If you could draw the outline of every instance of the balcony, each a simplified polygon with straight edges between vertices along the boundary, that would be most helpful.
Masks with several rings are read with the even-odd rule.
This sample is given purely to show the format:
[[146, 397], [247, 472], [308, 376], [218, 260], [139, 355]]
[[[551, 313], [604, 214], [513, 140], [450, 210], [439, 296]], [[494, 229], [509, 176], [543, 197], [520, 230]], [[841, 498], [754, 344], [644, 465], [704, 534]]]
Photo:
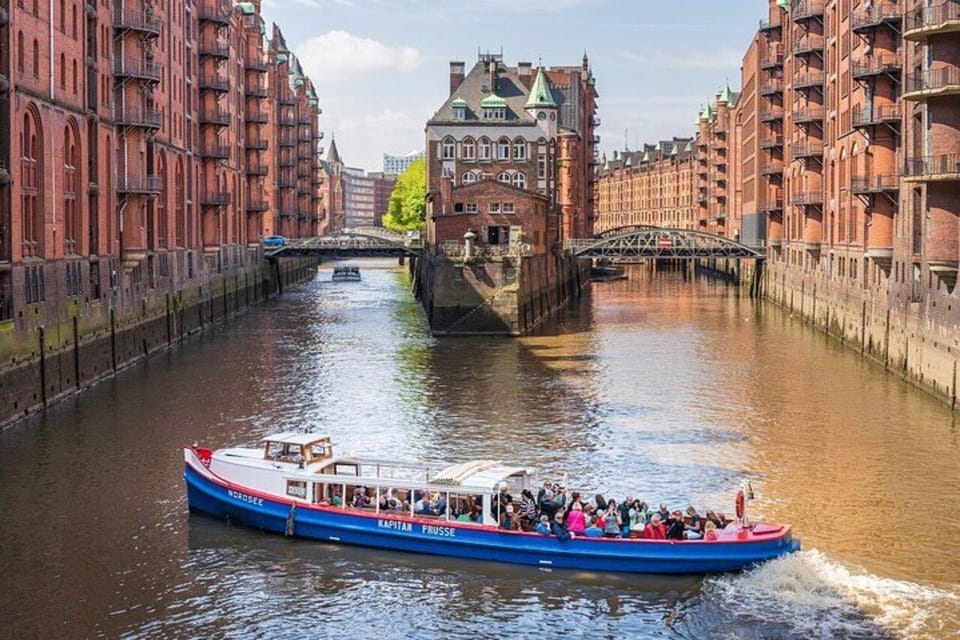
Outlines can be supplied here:
[[298, 103], [297, 97], [295, 95], [287, 93], [283, 93], [279, 98], [279, 104], [283, 106], [296, 106]]
[[867, 195], [874, 194], [898, 192], [900, 185], [900, 176], [895, 174], [889, 175], [863, 176], [855, 176], [851, 178], [851, 191], [856, 195]]
[[285, 174], [281, 174], [278, 180], [278, 186], [282, 189], [290, 189], [295, 187], [297, 182], [294, 176]]
[[200, 202], [202, 207], [222, 207], [231, 204], [231, 196], [230, 192], [224, 191], [204, 191], [200, 197]]
[[322, 141], [324, 138], [324, 132], [321, 131], [317, 131], [313, 136], [313, 140], [316, 141]]
[[800, 90], [815, 89], [822, 92], [823, 90], [825, 75], [822, 70], [810, 69], [806, 71], [795, 75], [792, 82], [792, 87], [796, 90]]
[[759, 145], [761, 149], [771, 149], [782, 148], [784, 143], [783, 135], [777, 135], [769, 137], [762, 138]]
[[770, 53], [760, 58], [760, 68], [765, 70], [774, 69], [778, 67], [782, 67], [784, 62], [784, 57], [782, 53]]
[[823, 142], [809, 142], [793, 145], [791, 152], [793, 159], [818, 158], [822, 159], [823, 153]]
[[782, 212], [783, 208], [783, 200], [779, 199], [760, 202], [759, 209], [761, 213], [768, 214]]
[[245, 143], [245, 149], [249, 150], [258, 151], [265, 151], [268, 147], [268, 141], [263, 139], [257, 138], [248, 138]]
[[297, 159], [296, 158], [281, 156], [278, 164], [282, 168], [291, 168], [296, 167], [297, 163]]
[[199, 8], [198, 14], [200, 22], [211, 22], [221, 26], [225, 26], [229, 25], [232, 15], [233, 10], [231, 1], [226, 0], [201, 0], [201, 4]]
[[221, 144], [217, 142], [208, 142], [204, 141], [201, 145], [201, 156], [206, 159], [226, 160], [230, 158], [230, 146]]
[[824, 36], [817, 34], [805, 34], [794, 41], [792, 48], [792, 53], [797, 56], [823, 52], [824, 46]]
[[149, 195], [162, 193], [162, 177], [154, 175], [118, 175], [116, 182], [116, 190], [118, 194], [125, 195]]
[[716, 167], [727, 167], [727, 158], [723, 155], [719, 155], [714, 157], [712, 163]]
[[791, 117], [794, 123], [797, 124], [822, 123], [824, 116], [824, 111], [823, 107], [807, 107], [809, 108], [799, 110], [792, 112]]
[[246, 207], [246, 211], [249, 213], [260, 213], [268, 211], [268, 205], [266, 201], [260, 200], [248, 199]]
[[113, 28], [125, 31], [135, 31], [147, 34], [155, 37], [160, 35], [162, 28], [162, 21], [160, 17], [146, 12], [135, 10], [114, 10], [114, 15]]
[[162, 116], [160, 111], [155, 109], [143, 108], [127, 106], [123, 107], [115, 105], [114, 114], [115, 123], [119, 126], [128, 127], [135, 127], [154, 130], [160, 128], [162, 123]]
[[936, 6], [908, 11], [905, 16], [903, 28], [903, 38], [909, 40], [922, 41], [931, 36], [953, 33], [960, 31], [960, 3], [955, 0], [947, 0]]
[[220, 127], [224, 127], [229, 126], [232, 117], [230, 113], [223, 109], [218, 107], [213, 108], [209, 107], [205, 107], [201, 109], [200, 120], [200, 125], [214, 125]]
[[765, 96], [770, 96], [784, 93], [783, 92], [783, 83], [781, 79], [778, 79], [766, 82], [760, 85], [760, 95]]
[[767, 34], [782, 27], [782, 23], [778, 9], [776, 19], [760, 19], [758, 30], [762, 33]]
[[268, 91], [266, 85], [259, 82], [247, 81], [245, 84], [245, 95], [248, 97], [264, 98], [268, 96]]
[[864, 106], [853, 110], [852, 115], [852, 126], [855, 128], [865, 128], [883, 124], [899, 124], [901, 120], [902, 114], [899, 104], [884, 105]]
[[799, 22], [811, 19], [822, 19], [824, 14], [824, 0], [793, 0], [791, 8], [791, 16], [794, 22]]
[[851, 21], [851, 27], [854, 32], [860, 32], [870, 30], [886, 24], [888, 24], [896, 28], [902, 21], [903, 17], [902, 12], [902, 8], [894, 2], [886, 1], [882, 1], [875, 6], [866, 8], [862, 8], [854, 12]]
[[824, 202], [823, 191], [812, 191], [812, 192], [794, 193], [791, 201], [794, 205], [805, 206], [822, 206]]
[[268, 115], [265, 111], [257, 110], [249, 110], [245, 112], [245, 119], [248, 124], [266, 124], [268, 121]]
[[284, 218], [294, 218], [298, 216], [298, 210], [295, 208], [286, 207], [279, 210], [278, 213], [279, 217]]
[[726, 140], [720, 139], [715, 139], [710, 143], [710, 148], [718, 152], [725, 152], [728, 146]]
[[783, 176], [783, 162], [769, 162], [764, 164], [760, 165], [760, 175], [765, 176]]
[[279, 136], [278, 142], [280, 147], [294, 147], [298, 144], [298, 140], [297, 136], [291, 135], [284, 135], [285, 132]]
[[226, 60], [230, 58], [230, 47], [228, 43], [221, 42], [217, 40], [201, 40], [199, 47], [199, 55], [202, 57], [208, 57]]
[[947, 67], [924, 72], [907, 74], [903, 86], [903, 100], [925, 100], [931, 97], [935, 97], [960, 94], [960, 68], [954, 67]]
[[229, 79], [225, 77], [215, 74], [201, 74], [199, 82], [199, 88], [202, 90], [208, 90], [220, 93], [228, 93], [231, 87]]
[[899, 58], [893, 54], [886, 54], [884, 55], [877, 55], [865, 56], [858, 60], [854, 61], [852, 68], [852, 74], [853, 78], [859, 80], [866, 79], [881, 75], [900, 75], [902, 68]]
[[245, 71], [253, 71], [262, 73], [268, 71], [268, 64], [267, 60], [258, 54], [250, 58], [245, 60]]
[[267, 176], [269, 173], [269, 168], [267, 165], [260, 163], [250, 163], [246, 165], [246, 175], [251, 176]]
[[159, 64], [136, 58], [118, 58], [114, 60], [113, 71], [116, 78], [137, 79], [155, 82], [159, 82], [161, 75], [161, 68]]
[[759, 120], [765, 123], [779, 121], [783, 120], [784, 116], [784, 113], [782, 109], [778, 110], [769, 110], [761, 112], [759, 116]]
[[907, 160], [905, 168], [904, 181], [909, 182], [953, 182], [960, 181], [960, 153], [952, 153]]

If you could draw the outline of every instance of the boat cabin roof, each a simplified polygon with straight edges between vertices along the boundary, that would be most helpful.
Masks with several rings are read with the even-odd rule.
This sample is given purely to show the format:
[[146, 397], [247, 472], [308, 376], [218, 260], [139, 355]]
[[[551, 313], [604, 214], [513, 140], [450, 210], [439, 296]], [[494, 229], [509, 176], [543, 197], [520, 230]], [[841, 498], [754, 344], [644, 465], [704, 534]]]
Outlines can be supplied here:
[[492, 487], [512, 476], [519, 475], [527, 475], [527, 470], [522, 467], [508, 466], [497, 460], [473, 460], [448, 466], [431, 478], [431, 484], [438, 484], [462, 486], [473, 486]]
[[312, 433], [288, 432], [282, 432], [280, 433], [268, 435], [261, 439], [262, 443], [270, 442], [300, 446], [307, 446], [312, 444], [321, 443], [329, 445], [332, 444], [330, 436], [322, 434]]

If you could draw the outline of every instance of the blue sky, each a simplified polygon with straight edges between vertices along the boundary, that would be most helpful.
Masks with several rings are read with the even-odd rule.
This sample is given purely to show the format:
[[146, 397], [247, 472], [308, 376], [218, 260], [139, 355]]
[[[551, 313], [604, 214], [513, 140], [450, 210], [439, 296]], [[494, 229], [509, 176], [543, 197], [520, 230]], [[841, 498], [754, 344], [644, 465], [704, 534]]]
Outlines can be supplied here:
[[277, 22], [318, 88], [323, 112], [321, 123], [328, 141], [334, 132], [341, 155], [351, 165], [379, 171], [383, 152], [400, 154], [424, 147], [424, 123], [448, 96], [448, 61], [458, 59], [473, 64], [478, 49], [502, 51], [509, 65], [521, 60], [557, 65], [578, 64], [587, 50], [598, 82], [601, 148], [608, 153], [623, 148], [626, 129], [630, 146], [674, 135], [691, 135], [698, 108], [726, 82], [738, 88], [740, 62], [761, 17], [766, 15], [765, 0], [262, 0], [266, 20]]

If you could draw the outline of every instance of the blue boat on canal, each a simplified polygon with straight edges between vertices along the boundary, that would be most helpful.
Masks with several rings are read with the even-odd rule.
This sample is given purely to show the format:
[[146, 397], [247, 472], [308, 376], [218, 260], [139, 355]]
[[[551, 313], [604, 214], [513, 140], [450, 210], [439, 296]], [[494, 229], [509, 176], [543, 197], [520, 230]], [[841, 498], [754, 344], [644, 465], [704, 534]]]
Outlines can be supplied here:
[[[476, 460], [457, 464], [413, 463], [335, 455], [329, 436], [299, 433], [280, 433], [263, 438], [259, 447], [212, 450], [189, 445], [183, 449], [189, 509], [246, 526], [280, 534], [319, 541], [417, 553], [585, 571], [675, 574], [702, 574], [740, 570], [800, 549], [788, 525], [732, 522], [719, 530], [715, 540], [665, 540], [575, 537], [564, 541], [553, 535], [500, 529], [498, 492], [534, 489], [533, 476], [528, 470], [492, 460]], [[440, 516], [417, 513], [418, 496], [436, 496], [446, 507]], [[451, 513], [472, 508], [477, 522], [453, 520]]]

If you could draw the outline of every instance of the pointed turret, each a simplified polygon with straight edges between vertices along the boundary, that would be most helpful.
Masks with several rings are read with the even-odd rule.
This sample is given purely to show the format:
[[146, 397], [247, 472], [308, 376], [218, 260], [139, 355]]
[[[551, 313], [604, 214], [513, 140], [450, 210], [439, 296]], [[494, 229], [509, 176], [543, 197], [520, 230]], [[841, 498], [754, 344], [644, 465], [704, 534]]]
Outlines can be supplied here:
[[331, 136], [331, 141], [329, 146], [327, 158], [327, 162], [331, 164], [337, 163], [342, 164], [342, 161], [336, 145], [335, 138]]
[[548, 108], [556, 108], [557, 105], [548, 84], [543, 68], [540, 67], [530, 91], [528, 99], [525, 105], [525, 109]]

